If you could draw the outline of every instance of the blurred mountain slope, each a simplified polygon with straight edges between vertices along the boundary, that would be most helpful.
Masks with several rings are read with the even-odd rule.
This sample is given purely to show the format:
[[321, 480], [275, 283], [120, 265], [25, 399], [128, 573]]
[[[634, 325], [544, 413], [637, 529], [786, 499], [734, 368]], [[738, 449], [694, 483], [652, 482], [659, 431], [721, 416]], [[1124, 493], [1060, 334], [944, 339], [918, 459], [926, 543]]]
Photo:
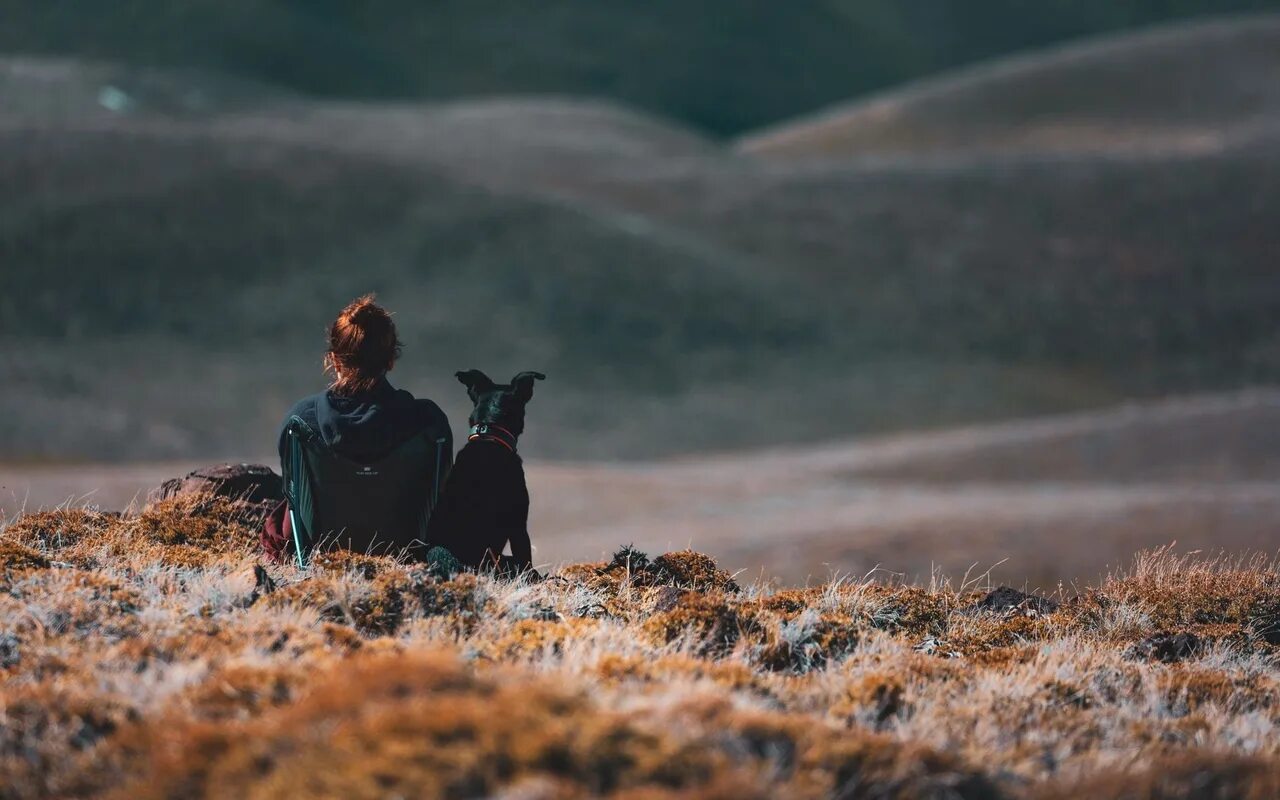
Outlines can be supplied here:
[[907, 4], [886, 0], [805, 0], [785, 3], [736, 0], [690, 3], [679, 0], [547, 0], [538, 4], [508, 0], [376, 0], [356, 4], [325, 0], [123, 0], [89, 4], [78, 0], [0, 1], [0, 52], [74, 55], [152, 66], [203, 68], [322, 95], [371, 98], [452, 98], [511, 93], [557, 93], [610, 97], [718, 134], [737, 133], [949, 67], [1102, 31], [1125, 29], [1191, 15], [1278, 8], [1276, 0], [1175, 0], [1158, 3], [1116, 3], [1109, 0], [1048, 0], [1034, 4], [1009, 0], [929, 0]]
[[1127, 151], [1150, 154], [1166, 151], [1212, 152], [1233, 142], [1280, 130], [1280, 15], [1259, 15], [1166, 27], [1134, 35], [1106, 37], [961, 70], [750, 135], [739, 143], [741, 150], [766, 157], [842, 157], [942, 155], [960, 153], [1055, 153]]
[[298, 395], [318, 389], [322, 326], [349, 297], [374, 289], [397, 311], [410, 352], [395, 380], [440, 399], [459, 421], [467, 410], [451, 371], [474, 366], [502, 374], [535, 367], [550, 373], [528, 441], [541, 455], [604, 458], [720, 450], [1062, 411], [1145, 397], [1280, 382], [1280, 236], [1273, 221], [1280, 199], [1280, 147], [1267, 130], [1208, 150], [1113, 148], [1073, 153], [957, 153], [930, 159], [795, 160], [735, 154], [680, 125], [612, 103], [566, 97], [508, 97], [444, 103], [379, 103], [313, 99], [204, 71], [165, 72], [99, 62], [23, 57], [0, 63], [0, 381], [0, 434], [7, 458], [235, 456], [269, 450], [278, 416]]

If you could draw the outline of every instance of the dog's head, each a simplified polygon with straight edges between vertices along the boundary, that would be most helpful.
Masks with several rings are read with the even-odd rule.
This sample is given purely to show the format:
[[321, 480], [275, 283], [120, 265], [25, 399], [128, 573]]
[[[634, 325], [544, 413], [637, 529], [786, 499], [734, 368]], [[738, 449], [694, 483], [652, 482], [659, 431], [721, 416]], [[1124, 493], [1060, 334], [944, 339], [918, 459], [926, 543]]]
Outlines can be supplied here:
[[516, 375], [508, 385], [496, 384], [480, 370], [469, 370], [455, 373], [460, 382], [465, 385], [474, 407], [469, 420], [470, 425], [491, 424], [501, 426], [517, 436], [523, 432], [526, 405], [532, 397], [535, 380], [544, 380], [546, 375], [536, 372], [522, 372]]

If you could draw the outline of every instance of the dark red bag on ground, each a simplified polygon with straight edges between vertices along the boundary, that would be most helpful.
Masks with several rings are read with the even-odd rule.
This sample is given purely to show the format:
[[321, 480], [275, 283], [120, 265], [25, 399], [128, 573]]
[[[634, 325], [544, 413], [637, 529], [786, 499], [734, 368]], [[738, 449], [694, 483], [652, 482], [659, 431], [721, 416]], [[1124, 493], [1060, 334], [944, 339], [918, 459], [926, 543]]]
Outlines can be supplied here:
[[266, 518], [260, 536], [261, 547], [264, 554], [269, 560], [278, 563], [284, 563], [288, 558], [293, 536], [290, 513], [287, 500], [281, 500]]

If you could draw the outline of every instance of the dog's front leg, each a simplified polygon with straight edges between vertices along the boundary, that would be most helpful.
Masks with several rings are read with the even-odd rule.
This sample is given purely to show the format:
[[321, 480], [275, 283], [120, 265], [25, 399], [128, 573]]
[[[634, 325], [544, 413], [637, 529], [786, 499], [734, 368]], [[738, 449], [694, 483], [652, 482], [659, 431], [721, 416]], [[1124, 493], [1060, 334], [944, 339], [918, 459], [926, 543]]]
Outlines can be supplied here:
[[522, 479], [513, 506], [509, 541], [513, 559], [521, 570], [532, 568], [532, 554], [531, 541], [527, 526], [529, 509], [529, 498], [527, 486]]

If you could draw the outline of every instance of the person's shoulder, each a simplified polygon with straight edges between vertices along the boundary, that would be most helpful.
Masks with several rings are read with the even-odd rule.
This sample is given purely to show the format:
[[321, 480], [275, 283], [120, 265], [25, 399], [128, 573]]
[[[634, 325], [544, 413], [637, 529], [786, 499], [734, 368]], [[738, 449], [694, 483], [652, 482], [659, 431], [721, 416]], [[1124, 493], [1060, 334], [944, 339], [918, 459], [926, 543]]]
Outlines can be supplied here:
[[312, 427], [317, 426], [317, 410], [320, 400], [324, 397], [324, 393], [318, 393], [303, 398], [294, 404], [287, 413], [284, 418], [282, 425], [286, 426], [295, 418], [299, 418]]
[[278, 441], [282, 459], [284, 458], [285, 446], [287, 432], [295, 419], [300, 419], [315, 431], [319, 429], [317, 406], [322, 394], [305, 397], [293, 405], [284, 417], [281, 423]]
[[403, 389], [396, 389], [397, 403], [410, 410], [410, 414], [418, 423], [435, 431], [449, 431], [449, 424], [446, 414], [435, 402], [429, 399], [416, 397], [408, 391]]
[[449, 425], [446, 413], [432, 400], [425, 398], [414, 398], [415, 413], [424, 423], [434, 427], [447, 429]]

